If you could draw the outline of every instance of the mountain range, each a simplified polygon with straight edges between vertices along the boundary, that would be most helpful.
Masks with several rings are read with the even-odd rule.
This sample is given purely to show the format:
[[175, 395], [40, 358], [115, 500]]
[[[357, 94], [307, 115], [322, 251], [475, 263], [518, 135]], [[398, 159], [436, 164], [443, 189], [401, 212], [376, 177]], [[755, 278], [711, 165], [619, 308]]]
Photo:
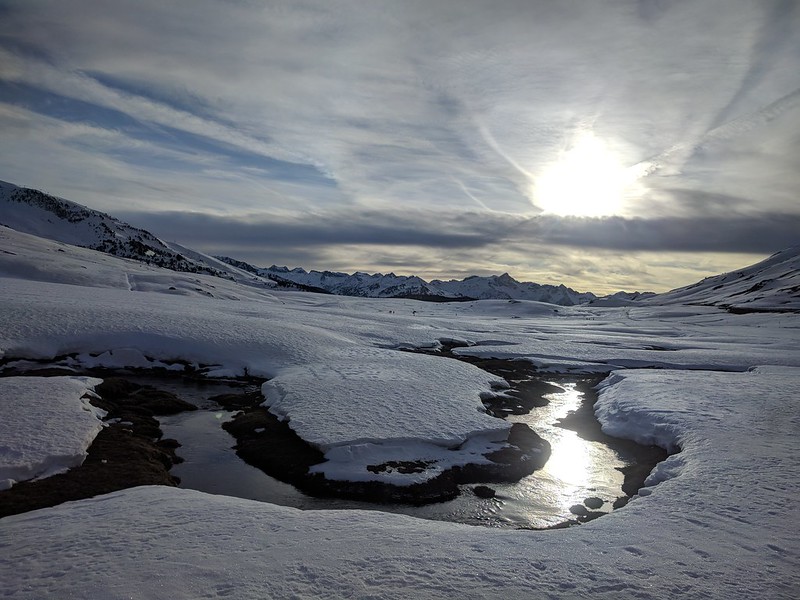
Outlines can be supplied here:
[[378, 298], [404, 298], [432, 301], [465, 301], [489, 299], [527, 300], [566, 306], [589, 304], [597, 306], [626, 306], [640, 304], [688, 304], [716, 306], [733, 312], [800, 311], [800, 245], [784, 250], [757, 264], [729, 273], [713, 276], [691, 285], [661, 294], [620, 292], [599, 298], [590, 292], [579, 292], [563, 285], [557, 286], [518, 281], [507, 273], [497, 276], [473, 276], [460, 280], [425, 280], [415, 276], [358, 272], [351, 274], [274, 266], [261, 268], [230, 257], [213, 257], [158, 238], [149, 232], [132, 226], [104, 213], [40, 191], [0, 181], [0, 223], [18, 231], [180, 272], [205, 274], [256, 287], [285, 288], [321, 293]]
[[290, 269], [273, 265], [267, 268], [258, 268], [238, 260], [219, 256], [219, 260], [284, 285], [294, 285], [307, 290], [343, 295], [380, 298], [407, 298], [432, 301], [465, 301], [485, 299], [505, 299], [530, 300], [568, 306], [586, 303], [597, 298], [592, 292], [578, 292], [563, 285], [556, 286], [517, 281], [507, 273], [497, 276], [473, 276], [460, 280], [441, 281], [437, 280], [427, 281], [416, 276], [399, 276], [392, 273], [385, 274], [357, 272], [352, 274], [328, 271], [307, 271], [301, 268]]

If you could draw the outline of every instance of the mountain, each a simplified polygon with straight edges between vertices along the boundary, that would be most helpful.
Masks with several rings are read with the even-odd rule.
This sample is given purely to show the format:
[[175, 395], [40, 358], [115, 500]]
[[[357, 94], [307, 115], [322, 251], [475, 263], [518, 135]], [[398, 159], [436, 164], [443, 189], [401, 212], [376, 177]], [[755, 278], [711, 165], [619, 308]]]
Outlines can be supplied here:
[[743, 269], [706, 278], [694, 284], [651, 297], [641, 302], [652, 304], [683, 304], [716, 306], [735, 313], [768, 312], [800, 312], [800, 245], [776, 253], [763, 261]]
[[468, 277], [463, 280], [455, 280], [443, 281], [435, 280], [430, 283], [446, 294], [470, 297], [478, 299], [502, 299], [531, 300], [566, 306], [584, 304], [596, 298], [591, 292], [578, 292], [561, 284], [557, 286], [527, 282], [520, 282], [505, 273], [499, 276], [474, 276]]
[[269, 278], [281, 285], [296, 285], [308, 289], [340, 295], [380, 298], [409, 298], [432, 301], [465, 301], [483, 299], [506, 299], [538, 301], [567, 306], [586, 303], [596, 298], [591, 292], [581, 293], [562, 285], [556, 286], [517, 281], [507, 273], [499, 276], [472, 276], [462, 280], [433, 280], [429, 282], [417, 276], [399, 276], [392, 273], [387, 274], [358, 272], [351, 274], [328, 271], [307, 271], [301, 268], [290, 269], [273, 265], [267, 268], [259, 268], [228, 257], [216, 257], [220, 260], [252, 273]]
[[253, 285], [271, 287], [275, 284], [208, 256], [159, 239], [148, 231], [134, 227], [106, 214], [67, 200], [35, 190], [0, 181], [0, 223], [17, 231], [165, 268], [175, 271], [210, 275]]
[[629, 306], [637, 303], [642, 300], [656, 296], [655, 292], [629, 292], [621, 291], [591, 300], [588, 304], [593, 306], [616, 307]]

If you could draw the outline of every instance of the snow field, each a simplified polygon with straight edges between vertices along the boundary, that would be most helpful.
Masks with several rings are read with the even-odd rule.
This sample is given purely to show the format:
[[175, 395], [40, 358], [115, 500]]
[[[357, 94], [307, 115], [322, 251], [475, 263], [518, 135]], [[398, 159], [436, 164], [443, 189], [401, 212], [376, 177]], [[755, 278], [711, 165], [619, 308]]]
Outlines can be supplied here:
[[[265, 389], [270, 408], [327, 450], [345, 476], [363, 470], [364, 457], [377, 449], [394, 458], [420, 456], [466, 439], [465, 450], [503, 429], [480, 412], [480, 395], [490, 387], [492, 377], [457, 361], [390, 350], [400, 346], [434, 346], [439, 339], [460, 339], [476, 345], [457, 352], [528, 359], [553, 370], [563, 367], [613, 373], [601, 388], [596, 414], [607, 432], [682, 450], [656, 468], [641, 493], [623, 509], [580, 527], [551, 532], [497, 531], [369, 511], [301, 511], [255, 502], [163, 487], [139, 488], [6, 518], [0, 522], [0, 578], [6, 598], [220, 598], [224, 597], [477, 598], [795, 598], [800, 585], [800, 531], [793, 516], [797, 512], [800, 355], [798, 315], [732, 315], [710, 307], [560, 308], [557, 314], [526, 303], [446, 306], [297, 294], [270, 294], [236, 286], [238, 301], [102, 288], [101, 269], [127, 269], [127, 261], [84, 263], [65, 252], [7, 246], [11, 265], [30, 260], [34, 281], [27, 281], [25, 268], [0, 278], [0, 351], [5, 358], [49, 358], [76, 352], [75, 364], [185, 361], [215, 365], [216, 374], [252, 374], [273, 377]], [[21, 391], [23, 421], [1, 443], [14, 447], [41, 430], [51, 408], [29, 389]], [[64, 284], [58, 265], [88, 272], [86, 287]], [[68, 437], [85, 450], [83, 432]], [[66, 396], [78, 401], [83, 392], [73, 388]], [[162, 273], [165, 283], [184, 274]], [[94, 428], [100, 416], [87, 414]]]
[[103, 380], [87, 377], [0, 377], [0, 397], [2, 401], [2, 417], [0, 421], [0, 490], [7, 489], [17, 482], [32, 478], [50, 476], [81, 464], [86, 457], [88, 448], [103, 426], [102, 422], [105, 412], [91, 405], [86, 397]]

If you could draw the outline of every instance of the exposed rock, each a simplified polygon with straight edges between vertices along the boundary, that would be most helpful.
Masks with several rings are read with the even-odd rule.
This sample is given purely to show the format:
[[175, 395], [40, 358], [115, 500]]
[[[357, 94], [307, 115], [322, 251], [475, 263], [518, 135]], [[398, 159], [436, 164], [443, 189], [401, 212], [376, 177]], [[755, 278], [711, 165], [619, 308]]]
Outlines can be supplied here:
[[582, 504], [576, 504], [569, 507], [569, 512], [579, 517], [583, 517], [589, 514], [588, 509]]
[[615, 510], [621, 508], [627, 505], [630, 500], [630, 496], [622, 496], [613, 501], [612, 508]]
[[479, 485], [472, 488], [473, 492], [477, 497], [487, 499], [496, 497], [496, 491], [492, 488], [488, 486], [483, 485]]
[[605, 502], [601, 498], [595, 497], [590, 497], [585, 499], [583, 503], [587, 507], [591, 509], [598, 509], [602, 507]]
[[416, 461], [389, 461], [376, 465], [367, 465], [366, 469], [372, 473], [393, 472], [398, 472], [402, 474], [406, 474], [421, 473], [428, 469], [433, 464], [433, 461], [426, 461], [418, 460]]
[[585, 514], [578, 517], [578, 521], [581, 523], [585, 523], [592, 520], [596, 519], [605, 515], [607, 513], [596, 511], [590, 511]]

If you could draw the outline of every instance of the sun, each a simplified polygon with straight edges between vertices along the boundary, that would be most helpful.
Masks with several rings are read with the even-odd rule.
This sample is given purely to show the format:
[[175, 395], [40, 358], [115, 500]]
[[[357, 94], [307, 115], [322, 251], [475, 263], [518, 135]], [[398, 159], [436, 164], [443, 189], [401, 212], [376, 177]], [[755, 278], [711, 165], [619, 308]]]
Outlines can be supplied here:
[[606, 143], [589, 133], [582, 133], [570, 149], [562, 153], [558, 160], [545, 169], [534, 181], [532, 191], [534, 204], [546, 213], [564, 216], [601, 217], [621, 214], [626, 194], [641, 175], [640, 169], [625, 167]]

